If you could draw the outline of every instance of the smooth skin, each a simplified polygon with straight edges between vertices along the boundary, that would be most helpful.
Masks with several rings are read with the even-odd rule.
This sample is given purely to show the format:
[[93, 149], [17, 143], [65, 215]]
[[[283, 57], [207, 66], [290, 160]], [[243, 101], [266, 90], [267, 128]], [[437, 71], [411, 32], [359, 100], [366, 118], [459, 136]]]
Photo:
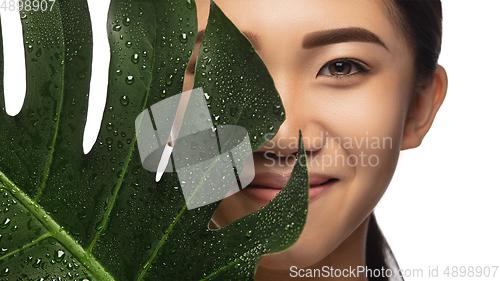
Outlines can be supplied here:
[[[287, 178], [292, 171], [293, 163], [284, 159], [296, 152], [298, 132], [302, 130], [308, 157], [308, 173], [320, 179], [331, 178], [339, 179], [333, 184], [328, 184], [310, 204], [305, 228], [297, 243], [285, 252], [269, 255], [262, 259], [257, 269], [256, 280], [290, 280], [290, 267], [320, 269], [324, 266], [340, 269], [365, 265], [365, 248], [368, 218], [388, 186], [396, 166], [400, 150], [418, 147], [429, 130], [439, 108], [444, 100], [447, 88], [447, 74], [439, 65], [429, 86], [424, 90], [416, 90], [413, 53], [400, 30], [389, 18], [386, 4], [381, 0], [272, 0], [216, 0], [217, 5], [251, 41], [268, 68], [283, 102], [287, 117], [274, 139], [254, 153], [256, 177]], [[259, 209], [265, 204], [240, 192], [223, 200], [212, 221], [212, 227], [224, 227], [239, 218]], [[305, 48], [304, 40], [317, 32], [353, 27], [364, 29], [376, 35], [382, 43], [350, 41]], [[204, 29], [208, 18], [210, 1], [197, 0], [199, 31]], [[193, 85], [193, 73], [187, 70], [185, 91]], [[370, 155], [372, 164], [378, 159], [377, 165], [370, 165], [367, 161]], [[364, 276], [347, 280], [367, 280]], [[350, 156], [351, 162], [341, 161], [343, 155], [345, 160]], [[355, 144], [363, 140], [362, 146]], [[359, 162], [353, 166], [355, 158]], [[364, 156], [364, 165], [360, 162]]]

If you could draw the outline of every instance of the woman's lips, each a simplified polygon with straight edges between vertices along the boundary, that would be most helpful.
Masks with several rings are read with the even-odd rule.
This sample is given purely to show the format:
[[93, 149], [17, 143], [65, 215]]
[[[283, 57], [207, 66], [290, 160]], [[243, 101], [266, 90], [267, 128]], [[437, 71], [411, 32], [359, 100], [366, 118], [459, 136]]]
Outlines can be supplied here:
[[[290, 177], [290, 175], [265, 174], [263, 175], [258, 175], [251, 184], [243, 189], [242, 192], [250, 198], [262, 204], [268, 204], [281, 190], [285, 185]], [[309, 177], [310, 188], [309, 189], [309, 203], [312, 203], [322, 196], [330, 188], [340, 179], [320, 174], [311, 174]]]

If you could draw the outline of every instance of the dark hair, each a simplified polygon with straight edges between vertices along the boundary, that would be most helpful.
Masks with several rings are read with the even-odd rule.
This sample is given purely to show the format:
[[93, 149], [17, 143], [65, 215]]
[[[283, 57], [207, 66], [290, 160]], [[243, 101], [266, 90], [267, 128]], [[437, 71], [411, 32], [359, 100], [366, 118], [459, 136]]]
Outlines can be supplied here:
[[[401, 31], [404, 35], [414, 55], [414, 84], [417, 90], [426, 88], [431, 80], [436, 69], [439, 55], [441, 50], [442, 30], [442, 8], [440, 0], [384, 0], [388, 8], [390, 16], [394, 23]], [[392, 270], [393, 274], [397, 273], [399, 267], [387, 242], [379, 228], [373, 213], [369, 217], [366, 246], [366, 264], [368, 268], [374, 270], [383, 268]], [[378, 278], [369, 278], [370, 281], [375, 280], [385, 281], [390, 279], [380, 277]]]
[[[398, 273], [399, 266], [383, 234], [378, 226], [377, 222], [373, 213], [372, 212], [369, 218], [367, 235], [366, 248], [366, 265], [372, 272], [384, 269], [386, 273], [388, 268], [391, 270], [393, 275]], [[381, 281], [385, 281], [390, 279], [382, 276], [378, 277], [372, 277], [368, 276], [368, 280], [372, 281], [374, 280]], [[403, 278], [399, 279], [403, 281]]]
[[432, 77], [436, 69], [438, 58], [441, 50], [442, 32], [442, 8], [440, 0], [384, 0], [387, 6], [391, 18], [395, 24], [401, 31], [406, 38], [414, 55], [415, 73], [415, 81], [416, 85], [425, 87]]

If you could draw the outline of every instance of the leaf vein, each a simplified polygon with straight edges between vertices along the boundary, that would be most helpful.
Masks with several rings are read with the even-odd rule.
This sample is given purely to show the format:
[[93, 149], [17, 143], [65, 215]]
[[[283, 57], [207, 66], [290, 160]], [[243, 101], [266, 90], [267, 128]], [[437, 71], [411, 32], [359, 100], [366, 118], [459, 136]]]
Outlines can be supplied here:
[[[91, 253], [96, 244], [98, 239], [106, 228], [109, 220], [110, 215], [118, 196], [118, 194], [124, 179], [124, 177], [128, 169], [130, 161], [131, 161], [137, 139], [135, 133], [130, 146], [129, 152], [126, 159], [124, 163], [124, 167], [121, 174], [119, 179], [113, 190], [113, 195], [108, 203], [108, 207], [104, 215], [102, 225], [100, 229], [95, 235], [93, 239], [87, 249]], [[141, 108], [141, 112], [146, 109], [151, 87], [150, 85], [145, 95], [143, 104]], [[152, 71], [154, 68], [155, 63], [156, 47], [156, 42], [153, 46], [152, 64]], [[153, 79], [153, 75], [151, 75], [150, 84], [151, 85]]]
[[[52, 164], [53, 156], [55, 149], [55, 145], [59, 129], [59, 124], [60, 124], [62, 108], [63, 106], [64, 90], [65, 78], [64, 80], [66, 66], [63, 63], [61, 74], [61, 86], [59, 103], [56, 114], [57, 117], [54, 134], [50, 145], [51, 149], [49, 153], [48, 158], [42, 180], [38, 189], [38, 192], [34, 202], [38, 202], [42, 195], [44, 189], [50, 172], [50, 168]], [[62, 39], [62, 49], [66, 50], [64, 26], [61, 19]], [[65, 50], [62, 58], [63, 62], [66, 55], [66, 51]]]
[[0, 256], [0, 261], [2, 261], [8, 258], [9, 257], [14, 255], [32, 246], [45, 239], [49, 237], [53, 237], [51, 233], [47, 233], [43, 235], [34, 240], [27, 244], [5, 255], [1, 257]]
[[92, 273], [99, 280], [107, 281], [105, 280], [113, 281], [115, 280], [102, 266], [92, 255], [90, 252], [86, 251], [65, 231], [63, 227], [58, 224], [47, 212], [20, 189], [4, 174], [0, 170], [0, 180], [3, 184], [3, 187], [7, 189], [22, 205], [32, 213], [35, 217], [49, 232], [47, 235], [51, 235], [63, 245], [64, 245], [73, 256], [82, 263], [84, 267]]

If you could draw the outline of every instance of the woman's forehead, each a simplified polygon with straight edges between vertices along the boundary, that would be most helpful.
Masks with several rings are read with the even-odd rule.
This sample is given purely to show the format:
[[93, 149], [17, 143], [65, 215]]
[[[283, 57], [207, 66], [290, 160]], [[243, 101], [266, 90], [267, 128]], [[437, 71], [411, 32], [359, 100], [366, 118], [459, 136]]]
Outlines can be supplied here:
[[[387, 47], [396, 46], [400, 38], [398, 32], [391, 22], [386, 6], [382, 1], [374, 0], [268, 0], [217, 0], [216, 3], [241, 31], [254, 34], [266, 40], [278, 39], [284, 43], [288, 40], [302, 43], [303, 38], [313, 32], [324, 31], [333, 29], [357, 27], [363, 28], [380, 37]], [[210, 0], [197, 0], [200, 31], [205, 28], [209, 10]]]

